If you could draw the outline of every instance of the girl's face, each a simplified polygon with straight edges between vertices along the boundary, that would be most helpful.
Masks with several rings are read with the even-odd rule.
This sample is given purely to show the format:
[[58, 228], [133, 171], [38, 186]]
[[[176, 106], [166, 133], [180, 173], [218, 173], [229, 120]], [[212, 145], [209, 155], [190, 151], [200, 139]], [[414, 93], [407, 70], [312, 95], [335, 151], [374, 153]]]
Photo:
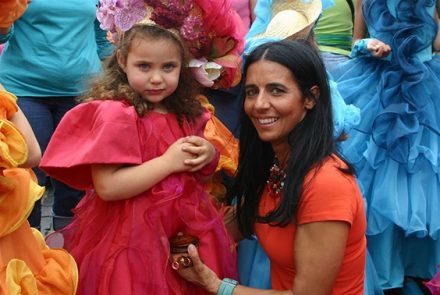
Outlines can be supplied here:
[[179, 82], [180, 72], [182, 65], [180, 48], [173, 41], [165, 39], [145, 39], [135, 38], [128, 52], [126, 60], [118, 51], [117, 57], [119, 64], [126, 74], [130, 86], [147, 101], [153, 104], [155, 110], [165, 112], [167, 111], [162, 107], [161, 102], [176, 90]]
[[314, 100], [310, 98], [304, 98], [300, 89], [290, 70], [282, 65], [272, 61], [260, 60], [250, 65], [246, 73], [244, 109], [255, 127], [261, 140], [270, 142], [276, 151], [278, 145], [283, 149], [288, 148], [288, 135], [297, 124], [302, 121], [308, 110], [313, 108], [315, 104]]

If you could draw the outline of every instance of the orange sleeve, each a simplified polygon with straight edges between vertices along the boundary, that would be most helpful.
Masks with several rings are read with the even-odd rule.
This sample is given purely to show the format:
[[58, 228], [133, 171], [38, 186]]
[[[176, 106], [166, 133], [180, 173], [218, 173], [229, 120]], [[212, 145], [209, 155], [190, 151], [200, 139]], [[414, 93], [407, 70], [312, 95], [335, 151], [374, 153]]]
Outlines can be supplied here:
[[333, 161], [327, 161], [319, 170], [313, 178], [310, 174], [306, 179], [308, 184], [303, 188], [303, 194], [301, 203], [299, 207], [297, 218], [299, 224], [321, 221], [346, 221], [351, 225], [356, 216], [358, 208], [358, 194], [356, 182], [353, 176], [347, 175], [340, 171]]

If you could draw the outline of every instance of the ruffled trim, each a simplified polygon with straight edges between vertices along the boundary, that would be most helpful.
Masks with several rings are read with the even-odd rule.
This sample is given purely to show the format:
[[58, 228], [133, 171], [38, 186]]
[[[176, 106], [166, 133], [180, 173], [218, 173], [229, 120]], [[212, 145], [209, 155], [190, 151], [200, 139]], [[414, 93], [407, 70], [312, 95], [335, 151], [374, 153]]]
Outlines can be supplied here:
[[[225, 172], [227, 175], [232, 176], [235, 174], [238, 164], [238, 141], [222, 122], [214, 115], [212, 115], [205, 128], [204, 133], [205, 138], [213, 144], [220, 153], [220, 159], [216, 168], [216, 172]], [[223, 179], [219, 173], [216, 173], [205, 186], [205, 191], [212, 195], [218, 200], [222, 201], [225, 198], [227, 190], [223, 183]], [[199, 95], [198, 98], [204, 107], [214, 114], [215, 110], [214, 106], [210, 104], [206, 96]]]
[[417, 55], [433, 42], [436, 32], [436, 25], [432, 17], [427, 13], [427, 6], [432, 6], [435, 2], [424, 0], [403, 0], [397, 1], [396, 16], [392, 15], [387, 5], [387, 1], [368, 0], [363, 6], [363, 13], [371, 34], [378, 39], [390, 43], [392, 50], [392, 57], [389, 65], [385, 68], [377, 89], [377, 97], [380, 101], [382, 109], [377, 115], [373, 123], [372, 130], [373, 138], [377, 145], [385, 149], [391, 158], [400, 163], [407, 163], [410, 156], [415, 152], [410, 150], [421, 127], [426, 128], [440, 136], [440, 130], [437, 118], [433, 116], [432, 105], [426, 104], [428, 100], [422, 99], [417, 95], [422, 93], [428, 97], [434, 97], [431, 89], [425, 86], [424, 82], [429, 80], [432, 75], [425, 63], [418, 59]]
[[17, 97], [13, 94], [9, 92], [4, 90], [0, 90], [0, 118], [3, 119], [7, 119], [11, 118], [14, 113], [18, 111], [18, 108], [16, 103]]
[[27, 7], [28, 3], [26, 0], [10, 0], [8, 1], [2, 1], [2, 9], [0, 13], [0, 28], [7, 28], [10, 26], [23, 14]]
[[5, 236], [16, 230], [18, 228], [26, 221], [31, 212], [35, 202], [41, 198], [44, 193], [45, 189], [37, 184], [35, 175], [31, 169], [15, 168], [11, 169], [4, 169], [0, 175], [0, 190], [1, 194], [0, 201], [0, 212], [2, 212], [0, 219], [0, 238]]
[[372, 57], [372, 55], [370, 51], [367, 48], [368, 43], [372, 40], [371, 38], [367, 38], [365, 39], [357, 40], [354, 45], [350, 53], [349, 57], [352, 58], [364, 56], [368, 57]]
[[17, 167], [22, 164], [27, 160], [28, 156], [28, 150], [27, 145], [25, 140], [21, 134], [15, 126], [10, 122], [6, 120], [0, 119], [0, 168]]
[[17, 166], [25, 162], [28, 156], [27, 146], [25, 140], [19, 131], [8, 119], [12, 117], [18, 109], [15, 96], [5, 91], [0, 91], [0, 213], [0, 266], [0, 293], [12, 295], [31, 294], [75, 294], [78, 277], [75, 263], [70, 255], [63, 250], [52, 250], [47, 247], [40, 232], [30, 228], [27, 219], [36, 201], [41, 198], [44, 193], [45, 189], [37, 184], [36, 176], [31, 169], [17, 168]]
[[[367, 18], [367, 23], [373, 23], [373, 31], [380, 29], [379, 36], [371, 35], [391, 45], [393, 54], [389, 61], [364, 57], [355, 59], [344, 64], [333, 73], [343, 96], [347, 103], [353, 103], [362, 110], [360, 123], [349, 135], [349, 139], [341, 145], [345, 157], [355, 166], [362, 191], [367, 201], [368, 235], [378, 235], [395, 224], [402, 228], [406, 235], [429, 236], [434, 239], [440, 238], [440, 221], [438, 217], [440, 186], [438, 174], [439, 170], [440, 140], [439, 104], [436, 94], [440, 92], [440, 80], [437, 75], [440, 71], [440, 64], [438, 60], [423, 61], [418, 57], [432, 41], [434, 34], [431, 21], [432, 17], [427, 14], [427, 5], [432, 5], [433, 1], [398, 1], [397, 16], [392, 16], [385, 1], [375, 1], [369, 0], [364, 2], [364, 13]], [[419, 34], [422, 29], [425, 33]]]
[[44, 261], [44, 267], [35, 275], [25, 261], [18, 259], [14, 259], [10, 260], [6, 267], [0, 271], [0, 277], [4, 276], [5, 280], [4, 291], [9, 295], [33, 294], [62, 295], [75, 294], [78, 278], [78, 272], [75, 261], [65, 250], [59, 249], [49, 249], [44, 242], [44, 238], [38, 230], [34, 229], [32, 233]]
[[359, 124], [360, 120], [360, 109], [353, 105], [347, 104], [341, 96], [338, 90], [337, 85], [333, 80], [333, 79], [329, 73], [329, 84], [331, 92], [332, 109], [333, 121], [333, 137], [336, 139], [344, 133], [348, 133], [352, 128]]
[[17, 167], [25, 162], [28, 156], [28, 149], [25, 140], [19, 131], [8, 119], [12, 117], [17, 112], [18, 108], [16, 104], [16, 96], [6, 91], [0, 90], [0, 168], [6, 168]]

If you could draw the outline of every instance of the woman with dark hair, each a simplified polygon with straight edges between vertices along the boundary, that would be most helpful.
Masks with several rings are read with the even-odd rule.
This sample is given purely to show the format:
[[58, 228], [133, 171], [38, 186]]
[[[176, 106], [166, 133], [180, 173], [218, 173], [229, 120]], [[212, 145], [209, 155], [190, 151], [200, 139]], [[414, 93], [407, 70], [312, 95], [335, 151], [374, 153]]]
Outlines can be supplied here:
[[[244, 69], [245, 79], [244, 115], [242, 121], [239, 164], [233, 193], [237, 198], [237, 214], [236, 219], [240, 233], [246, 238], [255, 232], [271, 263], [271, 281], [273, 290], [286, 290], [278, 294], [363, 294], [366, 244], [365, 235], [366, 220], [363, 201], [350, 166], [335, 151], [331, 103], [326, 73], [322, 62], [316, 51], [304, 42], [283, 40], [278, 42], [264, 44], [258, 47], [247, 57]], [[272, 291], [262, 289], [257, 293], [255, 289], [237, 285], [236, 281], [227, 279], [220, 280], [200, 259], [195, 246], [189, 245], [187, 254], [193, 263], [193, 267], [177, 269], [179, 273], [188, 280], [200, 285], [210, 292], [219, 294], [276, 294]]]

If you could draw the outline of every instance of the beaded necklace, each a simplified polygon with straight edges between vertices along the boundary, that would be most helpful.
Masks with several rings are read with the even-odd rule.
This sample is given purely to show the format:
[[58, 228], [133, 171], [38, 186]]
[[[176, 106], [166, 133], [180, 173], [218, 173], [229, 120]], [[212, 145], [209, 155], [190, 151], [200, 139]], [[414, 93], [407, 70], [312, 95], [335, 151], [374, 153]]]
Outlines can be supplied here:
[[278, 159], [275, 156], [274, 162], [270, 170], [269, 176], [267, 181], [269, 192], [270, 192], [272, 196], [276, 196], [281, 192], [283, 191], [285, 183], [286, 175], [286, 173], [284, 169], [280, 168], [280, 164]]

